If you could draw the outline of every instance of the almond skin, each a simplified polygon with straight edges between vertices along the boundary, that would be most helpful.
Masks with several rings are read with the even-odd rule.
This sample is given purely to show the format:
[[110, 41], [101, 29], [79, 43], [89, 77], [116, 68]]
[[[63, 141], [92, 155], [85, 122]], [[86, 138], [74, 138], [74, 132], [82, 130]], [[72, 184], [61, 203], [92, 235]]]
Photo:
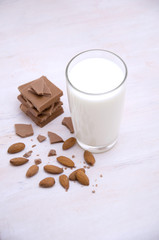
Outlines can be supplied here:
[[24, 164], [28, 162], [29, 160], [25, 158], [21, 157], [17, 157], [19, 158], [14, 158], [10, 160], [10, 163], [15, 166], [19, 166]]
[[44, 168], [45, 171], [52, 174], [59, 174], [63, 172], [63, 168], [58, 167], [54, 165], [45, 165]]
[[81, 170], [82, 171], [85, 173], [85, 169], [83, 168], [79, 168], [81, 169], [78, 169], [72, 172], [69, 176], [69, 180], [73, 181], [77, 180], [76, 175], [77, 171]]
[[26, 177], [32, 177], [33, 176], [38, 172], [39, 168], [37, 165], [33, 165], [27, 170], [26, 175]]
[[57, 161], [63, 165], [67, 167], [70, 167], [71, 168], [75, 166], [74, 162], [70, 159], [64, 156], [59, 156], [58, 158], [57, 156]]
[[72, 137], [68, 139], [63, 143], [62, 149], [63, 147], [63, 150], [66, 150], [74, 146], [76, 142], [76, 139], [73, 137]]
[[39, 186], [44, 188], [48, 188], [53, 186], [55, 183], [55, 179], [52, 177], [48, 177], [40, 181]]
[[92, 153], [86, 150], [84, 153], [84, 158], [87, 164], [91, 165], [92, 167], [95, 163], [95, 159]]
[[87, 176], [83, 171], [80, 170], [76, 172], [76, 177], [79, 183], [83, 185], [87, 185], [88, 187], [89, 183], [89, 180]]
[[69, 187], [69, 181], [68, 177], [64, 174], [59, 176], [59, 181], [63, 188], [67, 189], [65, 190], [67, 191]]
[[20, 142], [18, 143], [12, 144], [8, 149], [8, 153], [12, 154], [20, 152], [25, 148], [25, 144]]

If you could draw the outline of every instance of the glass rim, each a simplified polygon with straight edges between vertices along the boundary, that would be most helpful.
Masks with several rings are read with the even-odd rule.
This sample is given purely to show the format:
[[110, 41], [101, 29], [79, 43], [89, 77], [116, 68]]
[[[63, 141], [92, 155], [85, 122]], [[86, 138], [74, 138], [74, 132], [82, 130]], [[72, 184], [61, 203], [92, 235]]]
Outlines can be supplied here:
[[[91, 50], [86, 50], [81, 52], [77, 54], [72, 58], [71, 59], [68, 63], [65, 70], [65, 75], [68, 82], [73, 88], [79, 92], [84, 93], [82, 94], [93, 95], [102, 95], [107, 94], [116, 90], [121, 87], [124, 83], [126, 79], [128, 74], [128, 70], [126, 65], [123, 59], [119, 56], [113, 52], [107, 50], [101, 49], [89, 49]], [[79, 56], [85, 53], [90, 52], [94, 52], [96, 51], [100, 52], [104, 52], [114, 55], [116, 57], [122, 62], [125, 69], [125, 72], [124, 77], [121, 83], [116, 87], [109, 91], [98, 93], [91, 93], [84, 91], [81, 90], [77, 88], [73, 85], [69, 79], [68, 72], [70, 66], [74, 59], [75, 59]]]

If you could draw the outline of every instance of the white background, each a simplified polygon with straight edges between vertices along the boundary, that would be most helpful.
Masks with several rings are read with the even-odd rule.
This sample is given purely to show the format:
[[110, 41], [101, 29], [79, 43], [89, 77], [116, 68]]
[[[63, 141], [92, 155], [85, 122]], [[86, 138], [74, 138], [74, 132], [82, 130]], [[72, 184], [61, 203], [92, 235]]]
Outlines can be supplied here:
[[[159, 240], [159, 89], [159, 4], [157, 0], [120, 0], [116, 1], [94, 0], [77, 1], [73, 0], [0, 0], [0, 99], [1, 103], [0, 112], [0, 217], [0, 240], [61, 240], [65, 239], [70, 240], [76, 239], [89, 240]], [[71, 182], [69, 191], [65, 192], [58, 182], [58, 176], [55, 176], [56, 183], [54, 187], [49, 189], [42, 189], [37, 186], [41, 179], [48, 176], [43, 170], [43, 166], [49, 162], [58, 165], [55, 157], [47, 158], [48, 151], [52, 148], [56, 149], [58, 155], [75, 156], [74, 160], [77, 167], [83, 167], [83, 150], [76, 146], [65, 153], [61, 149], [62, 144], [50, 145], [49, 139], [39, 144], [36, 138], [39, 133], [47, 136], [47, 131], [53, 131], [66, 139], [71, 136], [69, 132], [61, 123], [64, 116], [70, 116], [65, 85], [65, 68], [67, 63], [76, 53], [93, 48], [100, 48], [112, 51], [121, 56], [127, 64], [128, 68], [127, 94], [124, 114], [118, 144], [109, 152], [95, 155], [96, 165], [87, 171], [90, 180], [90, 187], [84, 187], [77, 183]], [[17, 98], [19, 85], [37, 78], [44, 74], [59, 87], [63, 90], [64, 94], [62, 98], [65, 113], [42, 129], [38, 127], [20, 111]], [[26, 144], [26, 148], [23, 153], [32, 149], [31, 145], [36, 144], [29, 162], [25, 166], [14, 167], [9, 164], [10, 156], [7, 152], [8, 146], [20, 140]], [[23, 140], [14, 134], [14, 123], [32, 123], [34, 130], [34, 136]], [[25, 174], [29, 166], [33, 164], [38, 153], [42, 161], [38, 175], [26, 180]], [[15, 156], [22, 156], [21, 152]], [[70, 170], [64, 172], [69, 175]], [[98, 183], [98, 187], [92, 186]], [[95, 190], [94, 195], [91, 190]]]

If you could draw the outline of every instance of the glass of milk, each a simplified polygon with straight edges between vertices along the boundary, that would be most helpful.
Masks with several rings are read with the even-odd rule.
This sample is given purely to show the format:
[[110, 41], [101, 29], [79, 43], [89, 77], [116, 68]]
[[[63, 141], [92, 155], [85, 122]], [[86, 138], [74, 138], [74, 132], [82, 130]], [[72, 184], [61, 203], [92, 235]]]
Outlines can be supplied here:
[[80, 53], [71, 59], [66, 68], [67, 90], [69, 105], [76, 138], [79, 145], [84, 149], [95, 153], [107, 151], [116, 144], [118, 137], [124, 103], [125, 89], [125, 85], [127, 74], [127, 68], [125, 63], [120, 57], [113, 53], [105, 50], [94, 49]]

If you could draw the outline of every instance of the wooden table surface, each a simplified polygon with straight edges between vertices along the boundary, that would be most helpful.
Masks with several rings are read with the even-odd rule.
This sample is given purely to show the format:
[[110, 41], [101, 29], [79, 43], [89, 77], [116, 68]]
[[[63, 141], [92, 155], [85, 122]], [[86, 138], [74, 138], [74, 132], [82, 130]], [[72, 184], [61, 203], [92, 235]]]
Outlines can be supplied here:
[[[1, 103], [0, 112], [0, 147], [1, 151], [0, 164], [0, 240], [6, 240], [75, 240], [159, 240], [159, 234], [159, 2], [155, 0], [113, 0], [109, 1], [103, 0], [68, 1], [60, 0], [0, 0], [0, 76], [1, 90], [0, 99]], [[48, 158], [47, 153], [52, 148], [56, 149], [58, 155], [67, 154], [61, 150], [61, 144], [50, 145], [48, 138], [45, 142], [39, 144], [36, 138], [39, 133], [47, 136], [47, 131], [53, 131], [67, 139], [70, 135], [69, 131], [61, 124], [62, 118], [70, 115], [67, 100], [65, 81], [65, 67], [69, 60], [77, 53], [92, 48], [106, 49], [115, 52], [123, 58], [128, 67], [127, 91], [125, 107], [119, 140], [116, 146], [108, 152], [95, 155], [96, 165], [86, 171], [90, 179], [90, 187], [83, 187], [79, 184], [71, 182], [69, 191], [65, 193], [58, 181], [58, 176], [55, 176], [56, 183], [54, 187], [49, 189], [42, 189], [37, 186], [41, 179], [48, 176], [43, 170], [43, 165], [50, 163], [56, 163], [56, 157]], [[21, 84], [37, 78], [44, 74], [59, 87], [63, 90], [64, 114], [42, 129], [38, 127], [20, 111], [17, 98], [18, 92], [17, 87]], [[25, 165], [20, 167], [13, 167], [8, 163], [11, 157], [7, 152], [8, 146], [20, 140], [26, 144], [26, 151], [32, 150], [32, 145], [36, 144], [29, 162]], [[14, 134], [14, 123], [32, 123], [34, 130], [34, 136], [22, 139]], [[25, 174], [29, 166], [33, 164], [37, 154], [43, 160], [38, 174], [30, 179], [26, 179]], [[72, 149], [68, 150], [67, 157], [75, 156], [74, 160], [77, 167], [83, 166], [83, 150], [77, 145]], [[70, 170], [66, 169], [64, 173], [69, 174]], [[20, 152], [15, 156], [21, 156]]]

